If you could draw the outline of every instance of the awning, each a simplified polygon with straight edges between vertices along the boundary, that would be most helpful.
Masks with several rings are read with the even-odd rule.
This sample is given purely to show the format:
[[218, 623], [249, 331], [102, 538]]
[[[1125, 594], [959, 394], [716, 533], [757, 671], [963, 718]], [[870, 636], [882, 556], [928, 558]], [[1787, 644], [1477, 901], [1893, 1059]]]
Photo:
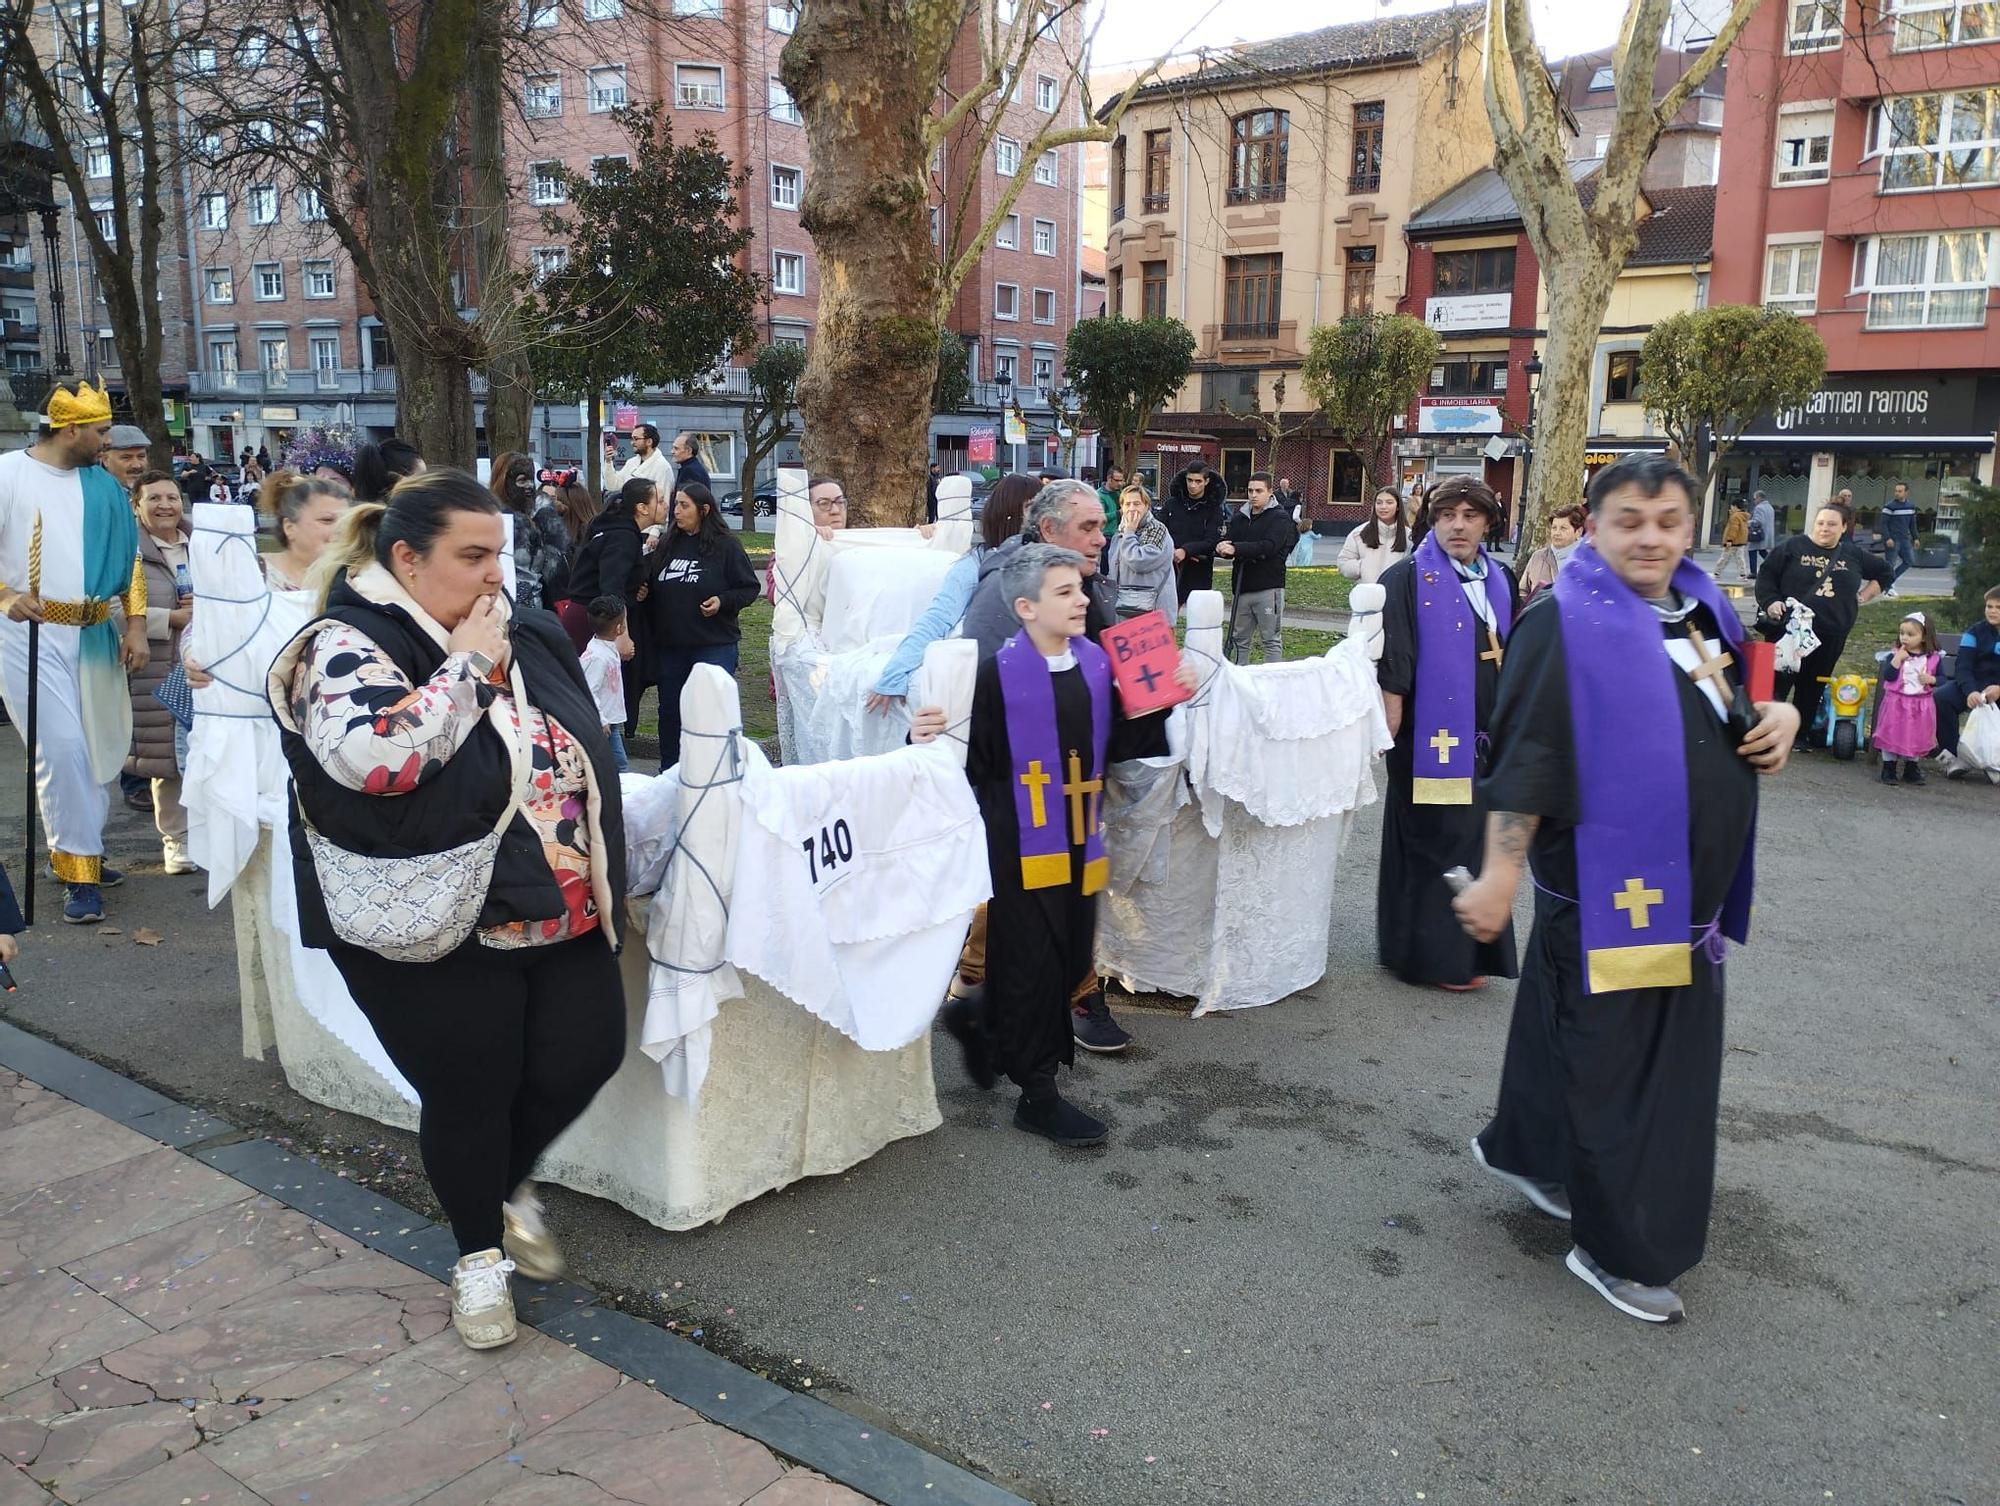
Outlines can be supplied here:
[[1987, 450], [1994, 447], [1994, 435], [1938, 435], [1922, 432], [1892, 436], [1835, 435], [1744, 435], [1732, 447], [1732, 454], [1753, 448], [1773, 448], [1823, 450], [1847, 447], [1897, 448], [1914, 451], [1955, 449], [1960, 450]]

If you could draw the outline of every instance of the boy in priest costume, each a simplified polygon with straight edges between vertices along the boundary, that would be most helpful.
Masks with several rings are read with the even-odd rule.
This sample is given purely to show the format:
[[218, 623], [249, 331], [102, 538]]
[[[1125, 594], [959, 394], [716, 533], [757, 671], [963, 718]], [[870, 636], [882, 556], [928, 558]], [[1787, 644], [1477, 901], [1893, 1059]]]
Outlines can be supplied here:
[[[969, 1072], [983, 1088], [1002, 1072], [1022, 1090], [1014, 1124], [1065, 1146], [1095, 1145], [1106, 1137], [1106, 1124], [1062, 1098], [1056, 1089], [1056, 1068], [1073, 1060], [1071, 1000], [1076, 980], [1092, 973], [1097, 901], [1108, 875], [1101, 823], [1103, 780], [1116, 706], [1108, 656], [1085, 635], [1088, 606], [1078, 553], [1044, 543], [1027, 543], [1001, 567], [1001, 588], [1022, 628], [978, 667], [967, 739], [967, 771], [985, 820], [993, 893], [988, 909], [986, 987], [975, 1018], [948, 1005], [944, 1022], [965, 1049]], [[929, 742], [943, 730], [943, 713], [928, 708], [912, 718], [912, 740]]]
[[1453, 921], [1447, 870], [1477, 866], [1486, 813], [1475, 780], [1487, 763], [1486, 735], [1517, 604], [1517, 585], [1511, 573], [1487, 553], [1483, 541], [1504, 516], [1496, 494], [1472, 476], [1452, 476], [1437, 485], [1423, 503], [1428, 527], [1414, 554], [1382, 574], [1384, 641], [1377, 673], [1387, 722], [1396, 741], [1387, 758], [1388, 785], [1377, 888], [1379, 963], [1405, 982], [1459, 991], [1482, 987], [1488, 975], [1516, 976], [1512, 928], [1476, 942]]
[[1724, 1016], [1724, 942], [1747, 937], [1758, 776], [1783, 768], [1799, 725], [1797, 710], [1782, 701], [1751, 706], [1742, 682], [1739, 621], [1708, 575], [1685, 557], [1693, 513], [1692, 479], [1670, 458], [1635, 454], [1601, 472], [1590, 485], [1588, 534], [1552, 587], [1524, 612], [1509, 647], [1492, 724], [1493, 762], [1482, 789], [1489, 812], [1481, 875], [1454, 903], [1467, 934], [1485, 941], [1506, 930], [1524, 865], [1535, 883], [1535, 917], [1516, 998], [1495, 1118], [1472, 1143], [1476, 1159], [1547, 1214], [1572, 1222], [1567, 1268], [1622, 1312], [1651, 1323], [1679, 1322], [1685, 1311], [1672, 1283], [1702, 1259], [1711, 1205]]

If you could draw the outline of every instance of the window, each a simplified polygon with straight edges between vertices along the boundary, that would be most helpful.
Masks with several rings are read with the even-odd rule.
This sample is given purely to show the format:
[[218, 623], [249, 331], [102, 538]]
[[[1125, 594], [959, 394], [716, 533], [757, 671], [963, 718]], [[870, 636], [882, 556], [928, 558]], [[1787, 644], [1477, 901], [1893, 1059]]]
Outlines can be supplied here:
[[941, 245], [941, 218], [940, 207], [932, 204], [929, 208], [929, 215], [930, 237], [934, 245]]
[[1113, 268], [1108, 271], [1106, 311], [1110, 317], [1123, 317], [1123, 292], [1124, 278], [1122, 269]]
[[1033, 173], [1034, 181], [1039, 184], [1054, 185], [1059, 184], [1059, 171], [1057, 151], [1052, 148], [1043, 153], [1038, 160]]
[[233, 387], [238, 369], [238, 349], [235, 337], [231, 336], [211, 336], [208, 342], [208, 368], [220, 378], [219, 385]]
[[1021, 158], [1021, 144], [1012, 138], [1001, 136], [995, 139], [995, 169], [998, 175], [1010, 177], [1018, 174]]
[[1144, 138], [1144, 175], [1142, 208], [1145, 213], [1163, 213], [1170, 207], [1171, 137], [1170, 130], [1146, 131]]
[[1620, 351], [1609, 354], [1607, 363], [1605, 399], [1608, 403], [1641, 401], [1640, 356], [1637, 351]]
[[805, 290], [805, 258], [801, 253], [773, 252], [773, 291], [782, 294], [802, 295]]
[[232, 304], [234, 299], [233, 271], [229, 268], [207, 268], [204, 272], [204, 300], [210, 304]]
[[534, 277], [538, 281], [544, 280], [563, 271], [567, 264], [567, 247], [532, 247], [530, 254]]
[[802, 124], [803, 116], [782, 81], [776, 78], [769, 78], [767, 94], [769, 115], [775, 121], [796, 125]]
[[338, 334], [311, 334], [309, 338], [309, 358], [312, 369], [316, 372], [337, 372], [340, 367], [340, 345]]
[[302, 272], [305, 298], [324, 299], [336, 296], [336, 286], [334, 266], [330, 260], [317, 260], [302, 262]]
[[1587, 89], [1593, 92], [1615, 89], [1615, 69], [1611, 66], [1599, 66], [1593, 72]]
[[218, 70], [218, 60], [216, 47], [211, 46], [194, 46], [187, 51], [189, 72], [200, 74], [212, 74]]
[[1372, 193], [1380, 191], [1385, 119], [1385, 106], [1382, 101], [1355, 104], [1353, 108], [1352, 145], [1352, 163], [1348, 192], [1353, 193]]
[[[108, 245], [116, 246], [119, 242], [116, 211], [108, 207], [93, 206], [96, 224], [100, 234]], [[100, 293], [99, 302], [103, 301]]]
[[588, 69], [587, 76], [589, 110], [595, 114], [623, 107], [627, 101], [624, 65], [601, 65]]
[[372, 370], [392, 370], [396, 364], [393, 346], [387, 329], [379, 323], [364, 326], [364, 337], [366, 341], [366, 368]]
[[1227, 201], [1232, 204], [1262, 201], [1281, 201], [1284, 197], [1289, 125], [1287, 112], [1264, 110], [1241, 115], [1232, 120], [1232, 159]]
[[253, 265], [253, 285], [255, 298], [260, 301], [275, 301], [284, 298], [284, 277], [281, 263], [261, 263]]
[[1225, 289], [1224, 338], [1274, 338], [1278, 333], [1282, 257], [1276, 254], [1225, 258]]
[[1046, 393], [1055, 386], [1054, 375], [1055, 356], [1052, 351], [1037, 350], [1032, 354], [1031, 379], [1034, 386]]
[[302, 187], [297, 192], [297, 205], [299, 220], [304, 223], [316, 223], [325, 221], [327, 217], [322, 197], [318, 189], [310, 187]]
[[[771, 30], [787, 34], [795, 32], [798, 14], [794, 0], [772, 0], [767, 6], [767, 26]], [[803, 346], [803, 335], [799, 343]]]
[[1875, 236], [1864, 241], [1857, 253], [1857, 289], [1869, 294], [1866, 328], [1875, 329], [1979, 325], [1984, 322], [1989, 276], [1990, 231], [1956, 231], [1927, 235]]
[[1365, 315], [1373, 309], [1377, 248], [1371, 247], [1348, 247], [1345, 258], [1346, 265], [1343, 301], [1343, 313], [1348, 316]]
[[96, 340], [97, 363], [102, 368], [117, 369], [119, 362], [114, 336], [100, 331]]
[[258, 185], [250, 188], [246, 198], [250, 224], [259, 226], [275, 224], [278, 218], [278, 196], [276, 188], [270, 185]]
[[[620, 19], [623, 15], [623, 0], [584, 0], [583, 13], [585, 21], [606, 21]], [[679, 8], [677, 4], [676, 9], [678, 14]]]
[[[1841, 44], [1841, 17], [1844, 0], [1787, 0], [1788, 8], [1787, 51], [1795, 54], [1834, 49]], [[1904, 24], [1899, 21], [1898, 28], [1899, 46]]]
[[614, 166], [629, 166], [629, 158], [623, 154], [601, 154], [591, 158], [589, 166], [591, 179], [595, 183], [604, 183], [614, 176], [607, 171]]
[[1821, 247], [1817, 240], [1775, 244], [1767, 248], [1764, 294], [1764, 306], [1785, 309], [1798, 315], [1810, 315], [1816, 307], [1817, 284]]
[[561, 163], [553, 161], [540, 161], [528, 163], [529, 193], [530, 204], [538, 206], [552, 206], [567, 202], [565, 186], [560, 175]]
[[1141, 264], [1141, 317], [1150, 319], [1166, 317], [1167, 303], [1167, 266], [1164, 260], [1146, 261]]
[[1044, 113], [1054, 113], [1058, 107], [1059, 91], [1058, 82], [1054, 77], [1038, 73], [1035, 84], [1035, 100], [1036, 108]]
[[1471, 294], [1512, 292], [1514, 287], [1515, 251], [1511, 246], [1478, 250], [1439, 253], [1434, 256], [1434, 291], [1437, 296], [1453, 296]]
[[112, 174], [112, 155], [106, 142], [101, 138], [87, 144], [85, 154], [85, 172], [88, 177], [99, 178], [109, 178]]
[[1592, 158], [1601, 159], [1606, 155], [1608, 149], [1609, 135], [1602, 133], [1594, 135], [1591, 153]]
[[222, 134], [219, 130], [204, 129], [197, 132], [194, 143], [196, 159], [207, 162], [213, 162], [222, 152]]
[[1019, 286], [1008, 283], [997, 283], [995, 289], [994, 317], [999, 320], [1015, 321], [1019, 319]]
[[271, 41], [268, 35], [258, 31], [250, 31], [242, 37], [237, 50], [237, 59], [239, 67], [245, 70], [253, 70], [264, 65], [269, 55]]
[[295, 39], [299, 49], [305, 55], [316, 57], [321, 56], [321, 34], [319, 25], [302, 21], [295, 22], [293, 30]]
[[524, 113], [529, 118], [549, 118], [561, 116], [562, 108], [562, 94], [559, 74], [530, 74], [524, 82]]
[[2000, 89], [1979, 89], [1956, 93], [1910, 96], [1887, 100], [1877, 107], [1871, 123], [1871, 149], [1882, 156], [1880, 187], [1883, 192], [1923, 190], [2000, 182]]
[[1777, 155], [1774, 182], [1777, 186], [1826, 181], [1830, 174], [1830, 145], [1833, 128], [1833, 112], [1829, 109], [1780, 114], [1778, 125]]
[[1035, 254], [1053, 257], [1056, 253], [1056, 224], [1052, 220], [1036, 219], [1033, 223], [1033, 237], [1032, 248]]
[[807, 349], [808, 333], [806, 326], [794, 324], [774, 324], [772, 332], [772, 344], [802, 350]]
[[554, 28], [558, 19], [558, 0], [524, 0], [522, 12], [525, 28], [530, 29]]
[[673, 13], [678, 17], [720, 19], [723, 13], [721, 0], [674, 0]]
[[803, 172], [798, 168], [773, 164], [771, 171], [771, 202], [774, 207], [790, 210], [798, 210], [802, 193]]
[[1109, 220], [1115, 224], [1124, 217], [1127, 176], [1127, 139], [1121, 135], [1114, 140], [1111, 147], [1108, 183], [1110, 207]]
[[275, 123], [269, 120], [253, 120], [244, 123], [240, 131], [240, 137], [245, 150], [253, 151], [259, 147], [274, 144], [276, 139], [276, 130]]
[[283, 333], [260, 334], [258, 338], [260, 367], [265, 375], [268, 386], [285, 386], [284, 378], [289, 373], [289, 337]]
[[1479, 356], [1446, 360], [1433, 367], [1429, 378], [1429, 391], [1434, 395], [1459, 396], [1495, 396], [1504, 394], [1507, 388], [1507, 362], [1504, 354], [1488, 357]]
[[317, 137], [325, 135], [324, 105], [318, 93], [309, 91], [299, 95], [295, 116], [301, 136]]
[[996, 346], [994, 356], [994, 380], [997, 385], [1012, 386], [1016, 380], [1018, 369], [1018, 351], [1010, 347]]
[[216, 231], [227, 230], [229, 221], [227, 196], [219, 191], [201, 194], [198, 203], [198, 223], [202, 229]]
[[1009, 213], [996, 228], [994, 242], [996, 249], [1018, 249], [1021, 218], [1018, 213]]
[[1895, 0], [1880, 7], [1896, 16], [1893, 51], [1912, 50], [2000, 38], [2000, 12], [1987, 0]]
[[721, 66], [685, 64], [675, 64], [676, 105], [681, 108], [721, 110], [725, 105], [724, 76]]
[[1051, 325], [1056, 322], [1057, 312], [1056, 292], [1051, 289], [1034, 289], [1032, 295], [1032, 313], [1033, 323]]

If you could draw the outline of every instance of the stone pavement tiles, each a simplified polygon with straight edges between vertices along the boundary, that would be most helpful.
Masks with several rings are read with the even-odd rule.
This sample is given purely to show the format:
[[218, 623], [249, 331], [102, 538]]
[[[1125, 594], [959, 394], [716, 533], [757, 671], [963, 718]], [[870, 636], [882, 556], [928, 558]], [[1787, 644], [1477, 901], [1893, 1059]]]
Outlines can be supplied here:
[[0, 1070], [0, 1478], [0, 1506], [408, 1506], [860, 1506], [868, 1499], [797, 1466], [596, 1360], [524, 1325], [514, 1345], [481, 1353], [466, 1350], [450, 1327], [448, 1290], [436, 1281], [168, 1147], [11, 1072]]

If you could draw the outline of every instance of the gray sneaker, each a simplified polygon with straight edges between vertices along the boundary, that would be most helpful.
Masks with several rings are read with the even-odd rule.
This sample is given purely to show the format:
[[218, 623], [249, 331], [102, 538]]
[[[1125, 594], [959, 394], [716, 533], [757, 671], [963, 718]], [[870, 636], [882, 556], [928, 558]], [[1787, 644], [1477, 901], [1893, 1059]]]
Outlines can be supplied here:
[[1487, 1160], [1476, 1135], [1471, 1141], [1472, 1152], [1478, 1164], [1492, 1175], [1518, 1190], [1539, 1210], [1552, 1217], [1567, 1221], [1572, 1216], [1565, 1186], [1559, 1183], [1534, 1179], [1511, 1173], [1492, 1166]]
[[1570, 1271], [1595, 1289], [1608, 1302], [1622, 1312], [1646, 1322], [1673, 1324], [1684, 1320], [1685, 1309], [1677, 1293], [1667, 1286], [1646, 1286], [1611, 1275], [1580, 1247], [1572, 1247], [1564, 1261]]

